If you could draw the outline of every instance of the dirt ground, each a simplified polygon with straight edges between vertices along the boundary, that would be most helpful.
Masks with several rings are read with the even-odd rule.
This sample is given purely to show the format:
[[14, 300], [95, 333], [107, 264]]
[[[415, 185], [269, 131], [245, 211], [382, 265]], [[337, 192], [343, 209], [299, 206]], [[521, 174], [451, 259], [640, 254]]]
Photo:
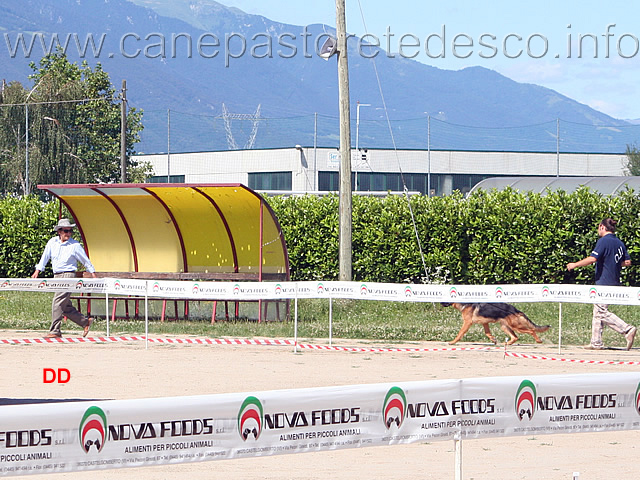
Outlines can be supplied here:
[[[496, 351], [439, 351], [378, 353], [307, 350], [295, 354], [288, 346], [202, 345], [151, 345], [146, 350], [144, 342], [29, 345], [0, 345], [0, 361], [3, 366], [0, 399], [120, 399], [209, 394], [342, 385], [493, 376], [595, 373], [637, 371], [640, 366], [575, 363], [510, 357]], [[90, 472], [92, 480], [125, 478], [187, 480], [214, 479], [318, 479], [376, 478], [405, 479], [410, 478], [453, 479], [455, 472], [454, 446], [452, 440], [425, 444], [401, 445], [164, 466]], [[640, 431], [567, 435], [547, 435], [463, 441], [463, 479], [573, 479], [573, 472], [579, 472], [579, 480], [640, 478]], [[510, 351], [546, 357], [586, 360], [640, 362], [640, 349], [588, 351], [575, 347], [563, 347], [561, 354], [555, 345], [513, 345]], [[68, 384], [43, 384], [43, 368], [68, 368], [72, 376]], [[0, 338], [11, 339], [38, 338], [35, 332], [1, 331]], [[341, 340], [333, 345], [376, 347], [391, 347], [395, 345]], [[446, 348], [446, 343], [397, 344], [396, 347]], [[54, 478], [83, 479], [89, 475], [85, 472], [54, 474]], [[39, 479], [45, 475], [24, 477]], [[480, 346], [462, 343], [458, 346]]]

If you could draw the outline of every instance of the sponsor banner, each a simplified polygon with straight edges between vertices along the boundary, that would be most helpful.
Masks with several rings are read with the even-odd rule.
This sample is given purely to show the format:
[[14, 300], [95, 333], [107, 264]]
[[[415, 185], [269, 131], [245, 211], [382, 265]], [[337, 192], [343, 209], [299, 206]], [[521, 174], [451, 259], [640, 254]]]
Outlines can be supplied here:
[[0, 290], [9, 290], [22, 291], [37, 290], [38, 285], [42, 282], [42, 279], [22, 278], [13, 278], [9, 279], [5, 278], [6, 279], [0, 279]]
[[495, 291], [495, 287], [487, 286], [451, 285], [453, 286], [448, 286], [447, 293], [448, 302], [470, 303], [487, 302], [496, 302]]
[[81, 293], [103, 293], [106, 288], [106, 284], [105, 279], [81, 278], [25, 278], [23, 279], [0, 279], [0, 290], [40, 291], [51, 292], [58, 292], [71, 291]]
[[449, 301], [450, 286], [444, 285], [429, 285], [419, 284], [417, 285], [403, 285], [402, 292], [402, 301], [413, 301], [436, 302], [440, 302]]
[[542, 301], [553, 301], [575, 303], [589, 303], [588, 291], [591, 286], [577, 285], [548, 284], [538, 286], [540, 289], [540, 297]]
[[319, 282], [315, 282], [315, 290], [312, 298], [332, 298], [355, 299], [360, 298], [359, 287], [360, 283], [354, 282], [328, 281], [321, 281]]
[[620, 304], [629, 305], [638, 304], [638, 300], [640, 299], [640, 289], [636, 288], [624, 288], [598, 285], [596, 286], [588, 286], [588, 296], [590, 302], [602, 304]]
[[548, 284], [488, 285], [450, 285], [400, 284], [369, 282], [314, 281], [296, 282], [207, 282], [123, 279], [106, 278], [102, 279], [27, 279], [0, 279], [0, 290], [49, 291], [68, 291], [87, 293], [103, 293], [138, 296], [146, 295], [159, 298], [229, 300], [247, 301], [263, 299], [269, 300], [303, 298], [335, 298], [386, 301], [447, 302], [475, 303], [498, 302], [512, 303], [543, 302], [596, 303], [633, 305], [640, 305], [640, 287]]
[[[302, 286], [297, 282], [276, 282], [273, 286], [272, 295], [274, 295], [270, 298], [280, 299], [293, 299], [305, 292], [305, 295], [308, 296], [311, 290], [311, 286]], [[311, 282], [302, 282], [305, 283], [313, 283]]]
[[187, 288], [190, 293], [190, 298], [197, 299], [206, 299], [217, 300], [231, 297], [232, 288], [232, 284], [225, 282], [188, 282]]
[[[275, 297], [275, 284], [268, 282], [236, 282], [232, 284], [231, 295], [230, 299], [237, 300], [255, 300], [273, 298]], [[291, 286], [296, 287], [293, 285], [286, 285]]]
[[519, 302], [524, 302], [539, 301], [541, 298], [541, 293], [539, 288], [535, 285], [528, 285], [497, 285], [493, 287], [493, 294], [496, 302], [514, 303]]
[[105, 292], [107, 287], [106, 279], [102, 278], [82, 278], [75, 280], [74, 289], [75, 292], [89, 293], [100, 294]]
[[106, 285], [106, 293], [120, 295], [124, 295], [143, 296], [147, 295], [147, 280], [127, 279], [107, 278], [105, 279]]
[[399, 284], [387, 283], [361, 282], [358, 287], [359, 299], [370, 300], [404, 301], [404, 290], [403, 285]]
[[192, 297], [193, 293], [191, 282], [179, 281], [161, 281], [149, 280], [147, 284], [147, 293], [150, 297], [173, 298], [188, 298]]
[[526, 435], [631, 430], [640, 429], [640, 372], [572, 375], [503, 377], [394, 383], [183, 397], [5, 406], [0, 413], [0, 476], [91, 470], [248, 457], [443, 440], [455, 438], [484, 438]]

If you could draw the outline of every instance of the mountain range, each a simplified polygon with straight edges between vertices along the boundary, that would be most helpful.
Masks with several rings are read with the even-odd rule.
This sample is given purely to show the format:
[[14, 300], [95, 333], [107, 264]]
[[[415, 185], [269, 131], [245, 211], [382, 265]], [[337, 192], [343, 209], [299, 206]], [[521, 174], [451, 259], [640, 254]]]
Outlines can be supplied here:
[[[228, 145], [221, 117], [224, 108], [233, 113], [249, 116], [260, 106], [260, 117], [271, 120], [271, 127], [263, 128], [256, 140], [256, 147], [313, 145], [314, 114], [320, 115], [319, 147], [336, 145], [338, 106], [336, 58], [326, 61], [316, 56], [316, 46], [336, 30], [323, 24], [300, 26], [281, 23], [209, 0], [5, 0], [0, 6], [0, 23], [5, 47], [0, 48], [0, 78], [20, 81], [31, 89], [29, 62], [36, 62], [50, 50], [56, 34], [71, 61], [87, 60], [91, 66], [100, 62], [117, 89], [126, 78], [128, 101], [145, 112], [143, 141], [139, 149], [149, 153], [167, 151], [168, 111], [173, 112], [175, 133], [171, 134], [171, 151], [194, 151], [224, 149]], [[556, 131], [556, 118], [569, 123], [609, 127], [589, 140], [589, 151], [623, 152], [629, 141], [626, 121], [615, 119], [550, 89], [531, 84], [519, 83], [486, 68], [475, 66], [456, 71], [441, 69], [395, 55], [395, 59], [378, 49], [367, 46], [368, 55], [378, 52], [374, 64], [358, 52], [357, 38], [349, 43], [350, 98], [354, 117], [358, 100], [374, 107], [361, 109], [362, 121], [379, 126], [360, 137], [371, 146], [387, 147], [389, 142], [381, 139], [385, 127], [380, 108], [382, 104], [376, 69], [390, 118], [394, 123], [394, 130], [402, 130], [402, 121], [415, 120], [415, 131], [423, 132], [427, 114], [444, 126], [455, 125], [492, 129], [548, 124], [540, 134], [540, 142], [528, 141], [526, 151], [548, 151]], [[452, 136], [448, 149], [506, 149], [487, 140], [471, 139], [462, 134]], [[424, 133], [417, 138], [402, 137], [402, 148], [425, 148]], [[581, 146], [577, 143], [567, 149], [578, 152]]]

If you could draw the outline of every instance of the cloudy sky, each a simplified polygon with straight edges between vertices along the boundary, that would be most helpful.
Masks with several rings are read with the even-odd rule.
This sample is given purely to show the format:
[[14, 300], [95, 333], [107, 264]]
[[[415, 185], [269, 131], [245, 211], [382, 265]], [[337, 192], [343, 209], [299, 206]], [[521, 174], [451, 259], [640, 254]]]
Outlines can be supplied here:
[[[369, 33], [371, 40], [378, 39], [381, 47], [396, 53], [402, 48], [404, 55], [439, 68], [456, 70], [477, 65], [492, 69], [517, 81], [545, 86], [617, 118], [626, 119], [640, 118], [640, 3], [617, 0], [602, 1], [590, 0], [540, 1], [536, 2], [464, 0], [449, 2], [426, 0], [347, 0], [347, 30], [359, 36]], [[237, 7], [248, 13], [263, 15], [272, 20], [297, 25], [320, 23], [335, 26], [335, 0], [303, 2], [297, 0], [218, 0], [223, 4]]]

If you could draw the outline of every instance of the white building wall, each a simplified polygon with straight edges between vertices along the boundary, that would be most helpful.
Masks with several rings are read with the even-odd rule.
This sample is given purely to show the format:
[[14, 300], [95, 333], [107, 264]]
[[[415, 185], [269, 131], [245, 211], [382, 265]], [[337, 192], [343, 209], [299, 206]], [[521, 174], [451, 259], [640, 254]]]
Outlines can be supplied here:
[[[624, 175], [625, 155], [613, 154], [569, 154], [541, 153], [441, 151], [412, 150], [408, 151], [378, 150], [361, 150], [359, 155], [354, 149], [352, 153], [352, 172], [393, 172], [416, 173], [501, 175], [572, 176], [615, 176]], [[246, 150], [210, 152], [140, 155], [135, 160], [151, 162], [155, 175], [184, 175], [186, 183], [237, 183], [248, 184], [248, 174], [255, 172], [275, 172], [292, 171], [292, 191], [317, 191], [317, 171], [339, 171], [340, 156], [336, 149], [300, 147], [296, 148], [261, 150]]]

